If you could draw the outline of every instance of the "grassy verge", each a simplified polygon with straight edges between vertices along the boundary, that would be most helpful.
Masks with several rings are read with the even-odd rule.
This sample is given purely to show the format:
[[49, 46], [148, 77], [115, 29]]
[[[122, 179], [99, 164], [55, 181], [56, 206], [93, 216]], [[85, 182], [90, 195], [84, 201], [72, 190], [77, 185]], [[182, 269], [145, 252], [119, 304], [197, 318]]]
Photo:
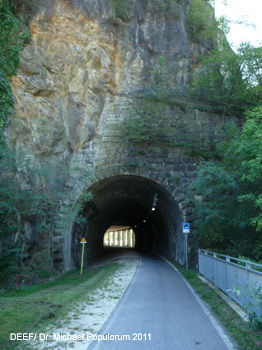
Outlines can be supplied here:
[[41, 332], [48, 324], [53, 323], [58, 324], [60, 320], [65, 318], [70, 310], [76, 306], [82, 301], [86, 303], [92, 302], [92, 296], [97, 288], [106, 286], [110, 282], [110, 278], [121, 265], [119, 264], [111, 264], [109, 265], [85, 271], [81, 277], [78, 269], [74, 270], [55, 280], [42, 286], [21, 287], [19, 290], [1, 295], [0, 300], [0, 349], [11, 350], [17, 345], [15, 341], [10, 341], [10, 333], [24, 333]]
[[229, 333], [231, 337], [235, 340], [238, 345], [238, 349], [245, 350], [262, 350], [262, 331], [252, 328], [250, 324], [243, 322], [237, 313], [233, 310], [230, 307], [219, 295], [204, 283], [197, 277], [197, 272], [192, 270], [188, 270], [172, 261], [171, 261], [180, 272], [188, 281], [192, 286], [197, 294], [208, 304], [212, 312], [220, 322], [223, 326]]

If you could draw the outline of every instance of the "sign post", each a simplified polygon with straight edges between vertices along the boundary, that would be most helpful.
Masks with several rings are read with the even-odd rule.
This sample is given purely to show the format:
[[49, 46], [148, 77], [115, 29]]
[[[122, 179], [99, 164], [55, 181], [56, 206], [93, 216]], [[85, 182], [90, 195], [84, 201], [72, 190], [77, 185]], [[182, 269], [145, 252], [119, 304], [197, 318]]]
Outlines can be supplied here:
[[82, 276], [83, 266], [84, 252], [84, 247], [87, 242], [86, 241], [84, 237], [83, 237], [80, 243], [82, 244], [82, 251], [81, 266], [81, 274]]
[[190, 224], [188, 223], [183, 223], [183, 233], [185, 233], [185, 245], [186, 261], [186, 270], [188, 270], [188, 243], [187, 241], [188, 233], [190, 233]]

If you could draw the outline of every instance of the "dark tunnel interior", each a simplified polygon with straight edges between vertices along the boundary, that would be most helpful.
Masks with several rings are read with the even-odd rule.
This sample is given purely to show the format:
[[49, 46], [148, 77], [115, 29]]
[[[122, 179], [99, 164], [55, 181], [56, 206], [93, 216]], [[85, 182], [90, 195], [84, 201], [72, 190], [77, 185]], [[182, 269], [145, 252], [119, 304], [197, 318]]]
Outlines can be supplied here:
[[[79, 267], [81, 252], [80, 242], [83, 236], [87, 240], [85, 258], [84, 263], [86, 267], [90, 265], [104, 255], [103, 238], [106, 231], [111, 225], [131, 226], [135, 232], [136, 242], [135, 249], [146, 252], [160, 254], [166, 257], [172, 258], [181, 263], [184, 263], [184, 238], [182, 232], [182, 227], [183, 217], [178, 205], [170, 193], [164, 187], [149, 179], [140, 176], [122, 175], [108, 178], [97, 183], [88, 189], [92, 194], [94, 198], [90, 201], [85, 203], [84, 208], [81, 214], [87, 219], [87, 223], [74, 223], [72, 231], [71, 257], [71, 261], [74, 266]], [[151, 211], [156, 194], [158, 199], [155, 207], [155, 211]]]

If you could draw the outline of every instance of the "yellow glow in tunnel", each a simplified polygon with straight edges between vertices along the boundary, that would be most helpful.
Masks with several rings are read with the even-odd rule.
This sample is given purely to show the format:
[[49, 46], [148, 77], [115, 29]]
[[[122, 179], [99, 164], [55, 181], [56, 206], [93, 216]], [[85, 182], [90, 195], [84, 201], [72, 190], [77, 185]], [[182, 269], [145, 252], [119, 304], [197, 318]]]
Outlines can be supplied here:
[[106, 247], [115, 247], [130, 248], [134, 248], [135, 246], [135, 234], [133, 230], [130, 226], [110, 226], [104, 235], [103, 242], [103, 246]]

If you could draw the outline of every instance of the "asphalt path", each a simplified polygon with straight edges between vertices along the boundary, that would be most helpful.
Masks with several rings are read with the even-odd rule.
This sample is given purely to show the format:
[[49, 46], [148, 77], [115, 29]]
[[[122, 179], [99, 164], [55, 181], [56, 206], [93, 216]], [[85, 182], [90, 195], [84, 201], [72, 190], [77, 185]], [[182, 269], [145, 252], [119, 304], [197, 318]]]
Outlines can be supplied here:
[[99, 334], [100, 339], [92, 342], [88, 349], [97, 350], [111, 350], [118, 349], [124, 350], [139, 349], [162, 350], [226, 350], [234, 348], [218, 326], [213, 324], [206, 312], [199, 303], [196, 298], [179, 273], [172, 268], [166, 261], [158, 257], [147, 255], [143, 255], [141, 259], [135, 275], [122, 298], [109, 318], [103, 326]]

